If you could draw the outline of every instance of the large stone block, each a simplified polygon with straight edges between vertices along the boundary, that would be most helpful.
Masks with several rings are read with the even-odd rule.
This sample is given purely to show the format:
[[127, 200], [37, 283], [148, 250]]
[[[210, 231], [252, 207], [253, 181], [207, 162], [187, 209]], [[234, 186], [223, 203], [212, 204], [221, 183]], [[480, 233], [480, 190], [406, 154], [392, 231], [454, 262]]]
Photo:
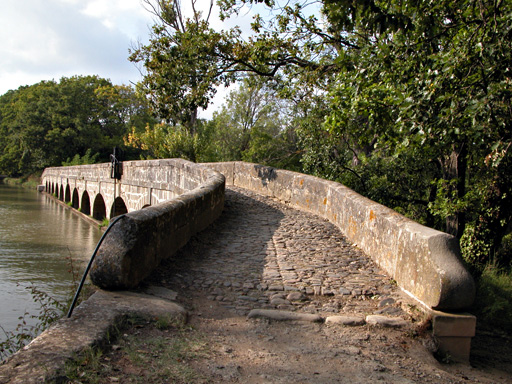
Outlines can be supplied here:
[[457, 362], [468, 363], [470, 358], [471, 340], [474, 337], [476, 328], [476, 317], [468, 313], [449, 313], [437, 311], [432, 311], [433, 327], [433, 333], [438, 343], [438, 352], [446, 358]]

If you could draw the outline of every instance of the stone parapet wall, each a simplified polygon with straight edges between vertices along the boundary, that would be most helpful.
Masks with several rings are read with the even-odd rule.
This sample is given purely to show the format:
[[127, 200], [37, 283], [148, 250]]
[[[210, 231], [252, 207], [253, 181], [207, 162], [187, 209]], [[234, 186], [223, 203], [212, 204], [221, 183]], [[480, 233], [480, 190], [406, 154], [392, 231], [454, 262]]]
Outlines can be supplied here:
[[80, 165], [74, 166], [52, 167], [45, 169], [41, 177], [43, 181], [48, 178], [54, 177], [55, 178], [69, 178], [82, 180], [101, 181], [110, 180], [110, 163], [103, 163], [101, 164]]
[[263, 195], [274, 197], [293, 206], [319, 215], [329, 220], [338, 226], [351, 242], [356, 244], [379, 264], [398, 284], [401, 288], [429, 308], [440, 310], [457, 311], [468, 307], [473, 303], [475, 295], [475, 285], [472, 277], [465, 268], [462, 263], [457, 239], [450, 235], [421, 225], [403, 216], [388, 208], [366, 198], [338, 183], [303, 174], [242, 162], [226, 162], [205, 164], [225, 175], [227, 184], [252, 190]]
[[[195, 234], [208, 226], [222, 213], [224, 203], [225, 181], [224, 176], [203, 166], [177, 159], [148, 162], [135, 162], [123, 167], [123, 180], [127, 181], [132, 177], [143, 183], [149, 183], [153, 177], [159, 188], [165, 187], [179, 189], [180, 195], [168, 201], [128, 213], [113, 226], [109, 235], [101, 246], [90, 273], [93, 284], [105, 289], [122, 289], [135, 287], [165, 259], [169, 258]], [[149, 165], [145, 170], [143, 165]]]

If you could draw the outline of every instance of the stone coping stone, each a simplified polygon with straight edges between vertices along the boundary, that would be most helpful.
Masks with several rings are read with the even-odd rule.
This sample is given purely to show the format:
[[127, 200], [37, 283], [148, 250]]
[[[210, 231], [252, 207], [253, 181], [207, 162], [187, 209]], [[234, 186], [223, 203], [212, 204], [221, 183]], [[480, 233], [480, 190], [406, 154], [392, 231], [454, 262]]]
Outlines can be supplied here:
[[342, 316], [336, 315], [334, 316], [330, 316], [325, 319], [325, 323], [328, 324], [332, 324], [348, 326], [361, 326], [365, 324], [366, 322], [364, 318], [357, 316]]
[[4, 364], [0, 366], [0, 384], [34, 384], [52, 380], [58, 382], [67, 361], [71, 360], [79, 353], [88, 347], [105, 345], [115, 328], [125, 320], [127, 316], [136, 315], [151, 317], [157, 317], [164, 316], [172, 318], [177, 322], [185, 323], [187, 319], [187, 313], [184, 308], [173, 302], [157, 297], [145, 294], [125, 291], [110, 292], [99, 290], [88, 299], [76, 308], [71, 318], [64, 318], [59, 320], [25, 347], [6, 360]]
[[366, 318], [366, 323], [370, 325], [377, 326], [393, 328], [399, 328], [404, 327], [408, 325], [407, 321], [401, 318], [397, 317], [390, 317], [379, 315], [368, 315]]
[[322, 316], [315, 314], [299, 313], [288, 311], [277, 310], [263, 309], [252, 309], [248, 315], [248, 318], [252, 319], [255, 318], [264, 318], [272, 320], [283, 321], [293, 321], [316, 322], [323, 322], [324, 320]]

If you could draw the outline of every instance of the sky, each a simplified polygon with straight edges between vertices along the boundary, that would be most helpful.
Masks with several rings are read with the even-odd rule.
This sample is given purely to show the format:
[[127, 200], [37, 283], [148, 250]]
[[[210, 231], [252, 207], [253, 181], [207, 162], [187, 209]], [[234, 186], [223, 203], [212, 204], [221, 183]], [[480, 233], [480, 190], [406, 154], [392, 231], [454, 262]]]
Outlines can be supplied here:
[[[147, 43], [154, 16], [144, 8], [141, 0], [2, 0], [0, 11], [0, 95], [24, 85], [31, 85], [44, 80], [53, 80], [58, 81], [63, 77], [70, 77], [76, 75], [95, 75], [109, 79], [115, 84], [128, 84], [137, 82], [142, 78], [135, 64], [128, 61], [129, 48], [138, 42]], [[252, 18], [251, 11], [247, 11], [238, 20], [230, 22], [239, 24], [248, 30]], [[202, 117], [210, 117], [213, 110], [221, 104], [226, 91], [221, 89], [213, 107], [202, 113]], [[214, 12], [211, 25], [216, 29], [226, 29], [230, 25], [223, 25]], [[197, 5], [209, 5], [209, 0], [198, 0]], [[188, 0], [181, 0], [184, 6], [188, 4]]]

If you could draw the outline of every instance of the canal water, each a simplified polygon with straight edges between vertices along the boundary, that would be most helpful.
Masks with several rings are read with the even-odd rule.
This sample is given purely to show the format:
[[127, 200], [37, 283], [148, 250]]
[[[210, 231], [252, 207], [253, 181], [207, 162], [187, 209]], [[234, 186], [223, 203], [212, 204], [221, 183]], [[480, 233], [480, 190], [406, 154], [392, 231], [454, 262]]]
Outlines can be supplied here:
[[[80, 218], [69, 209], [48, 196], [35, 191], [7, 185], [0, 183], [0, 326], [6, 331], [14, 331], [20, 322], [19, 317], [29, 313], [25, 318], [30, 324], [36, 322], [29, 316], [39, 314], [39, 307], [33, 300], [30, 287], [33, 286], [60, 301], [64, 301], [73, 294], [70, 258], [80, 277], [102, 233], [97, 227]], [[5, 340], [5, 333], [0, 328], [0, 342]]]

